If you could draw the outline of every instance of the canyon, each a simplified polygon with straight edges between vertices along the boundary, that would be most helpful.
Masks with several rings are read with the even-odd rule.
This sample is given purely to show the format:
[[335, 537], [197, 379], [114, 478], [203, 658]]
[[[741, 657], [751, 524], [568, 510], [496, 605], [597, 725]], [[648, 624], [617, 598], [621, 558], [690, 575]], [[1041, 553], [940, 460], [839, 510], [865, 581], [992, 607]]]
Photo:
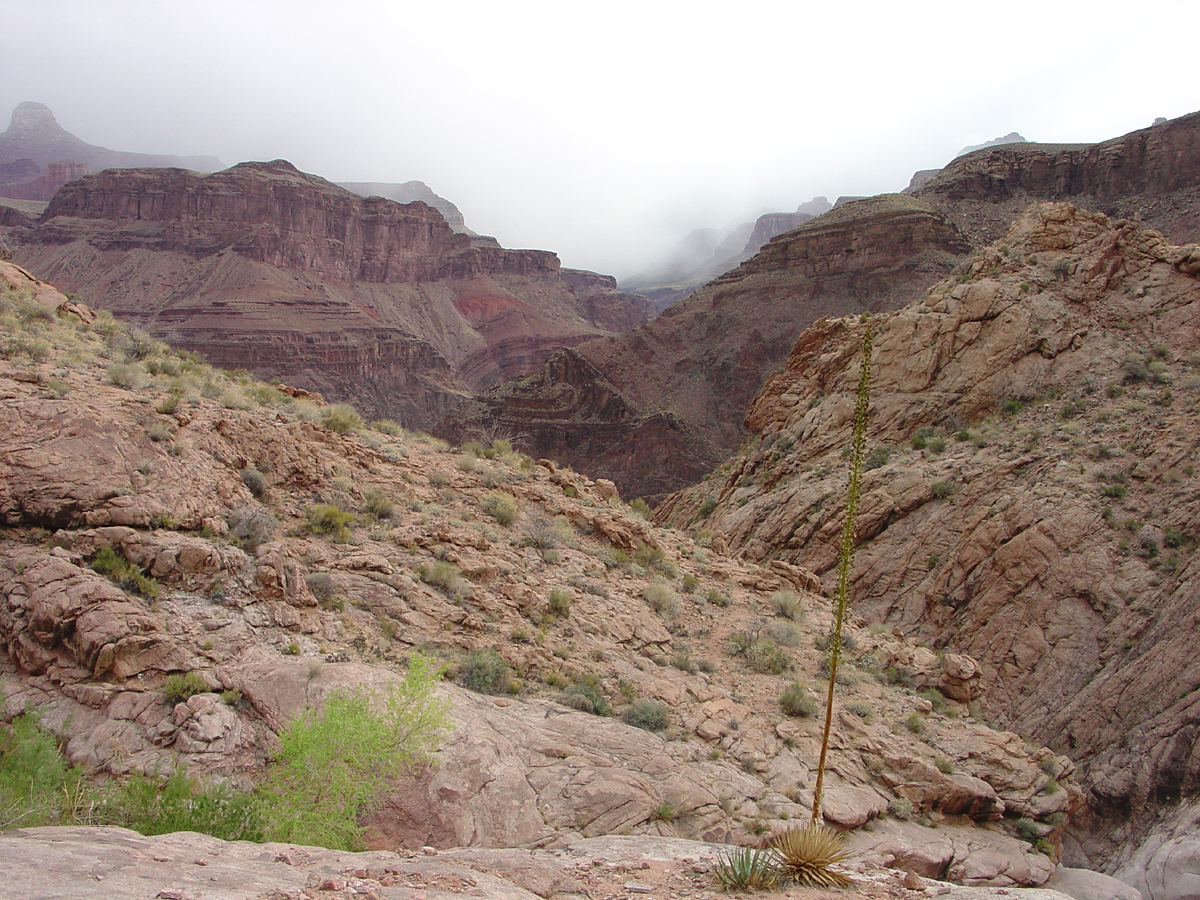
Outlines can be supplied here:
[[782, 371], [770, 377], [744, 420], [755, 438], [704, 482], [667, 498], [654, 520], [698, 532], [745, 560], [803, 566], [819, 574], [828, 591], [834, 577], [861, 336], [867, 326], [877, 333], [871, 373], [869, 447], [857, 529], [859, 549], [852, 580], [855, 613], [937, 648], [960, 647], [978, 660], [990, 690], [982, 705], [1002, 726], [1030, 734], [1078, 760], [1088, 811], [1075, 820], [1065, 859], [1136, 880], [1147, 856], [1177, 838], [1172, 821], [1195, 819], [1197, 683], [1191, 660], [1196, 639], [1196, 543], [1200, 533], [1200, 496], [1194, 476], [1200, 327], [1200, 247], [1171, 245], [1161, 234], [1062, 202], [1032, 205], [997, 242], [975, 254], [971, 263], [898, 312], [817, 322], [799, 337]]
[[[1193, 113], [1099, 144], [1073, 147], [1028, 143], [994, 145], [958, 157], [913, 193], [846, 202], [795, 230], [774, 237], [751, 259], [675, 304], [659, 319], [613, 340], [588, 341], [571, 349], [592, 368], [550, 361], [542, 372], [468, 402], [442, 426], [442, 434], [457, 435], [488, 426], [527, 436], [538, 452], [559, 453], [580, 471], [612, 479], [626, 495], [643, 495], [652, 501], [695, 480], [739, 446], [747, 434], [740, 427], [741, 412], [773, 369], [783, 365], [797, 333], [821, 317], [897, 308], [917, 297], [967, 259], [972, 251], [997, 239], [1030, 203], [1040, 200], [1066, 200], [1161, 231], [1178, 244], [1200, 239], [1200, 113]], [[612, 403], [621, 421], [597, 420], [590, 401], [593, 386], [561, 380], [585, 370], [617, 392]], [[596, 437], [577, 450], [563, 436], [590, 424]], [[682, 443], [690, 449], [676, 460], [671, 451]], [[670, 459], [668, 465], [645, 466], [648, 459]]]
[[64, 185], [37, 221], [13, 212], [4, 235], [17, 260], [59, 282], [63, 288], [217, 364], [277, 378], [354, 403], [373, 418], [392, 418], [407, 426], [429, 428], [458, 401], [501, 380], [534, 370], [557, 349], [644, 323], [651, 312], [649, 300], [617, 290], [613, 278], [562, 268], [551, 251], [503, 249], [492, 240], [455, 233], [437, 210], [419, 201], [403, 205], [380, 197], [364, 198], [282, 162], [246, 163], [208, 176], [179, 169], [121, 169], [92, 174]]

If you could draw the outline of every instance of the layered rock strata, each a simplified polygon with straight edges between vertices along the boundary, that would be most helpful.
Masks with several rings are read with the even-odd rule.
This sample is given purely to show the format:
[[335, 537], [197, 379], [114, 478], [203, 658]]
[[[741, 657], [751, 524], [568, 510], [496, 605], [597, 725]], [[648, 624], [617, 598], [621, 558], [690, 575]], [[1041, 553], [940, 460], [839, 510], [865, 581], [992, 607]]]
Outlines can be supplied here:
[[208, 177], [177, 169], [111, 170], [63, 186], [36, 224], [15, 213], [6, 217], [7, 239], [17, 260], [87, 300], [219, 365], [281, 379], [361, 406], [364, 414], [428, 429], [468, 392], [533, 371], [557, 349], [647, 321], [649, 301], [618, 290], [612, 278], [574, 271], [561, 272], [557, 257], [548, 251], [506, 249], [453, 232], [436, 210], [420, 202], [402, 205], [380, 197], [363, 198], [282, 162], [246, 163]]
[[[1002, 239], [904, 310], [871, 319], [878, 334], [872, 372], [868, 463], [863, 482], [853, 594], [856, 612], [933, 644], [961, 646], [982, 665], [986, 715], [1075, 756], [1083, 767], [1090, 817], [1080, 821], [1072, 856], [1113, 870], [1126, 860], [1160, 814], [1200, 791], [1194, 736], [1199, 684], [1191, 660], [1197, 639], [1195, 543], [1200, 529], [1194, 469], [1200, 449], [1195, 391], [1200, 388], [1200, 248], [1171, 246], [1160, 234], [1061, 203], [1032, 206]], [[706, 529], [743, 558], [807, 566], [831, 583], [837, 550], [862, 322], [843, 318], [819, 321], [800, 336], [783, 372], [770, 378], [745, 420], [761, 442], [723, 465], [709, 482], [672, 497], [656, 514], [657, 520]]]
[[483, 430], [523, 436], [535, 452], [551, 456], [598, 477], [612, 479], [626, 495], [656, 497], [699, 478], [739, 445], [744, 435], [739, 420], [769, 371], [782, 363], [798, 331], [825, 314], [896, 308], [949, 271], [970, 247], [954, 227], [922, 201], [893, 195], [850, 204], [769, 242], [757, 256], [688, 297], [648, 325], [615, 338], [590, 341], [551, 359], [539, 372], [515, 383], [502, 385], [465, 405], [442, 427], [444, 433], [464, 437]]

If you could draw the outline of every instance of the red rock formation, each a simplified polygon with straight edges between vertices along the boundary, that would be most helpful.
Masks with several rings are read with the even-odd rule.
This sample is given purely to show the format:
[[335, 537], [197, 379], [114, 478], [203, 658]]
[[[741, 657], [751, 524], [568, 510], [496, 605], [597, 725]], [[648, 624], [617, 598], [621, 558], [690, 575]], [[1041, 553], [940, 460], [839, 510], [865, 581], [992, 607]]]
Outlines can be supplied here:
[[739, 445], [744, 435], [739, 420], [770, 370], [783, 363], [798, 331], [821, 316], [870, 309], [894, 308], [946, 273], [969, 248], [962, 236], [923, 201], [893, 195], [850, 204], [769, 242], [757, 256], [673, 306], [651, 324], [616, 338], [590, 341], [554, 358], [536, 376], [498, 388], [456, 412], [442, 429], [453, 436], [500, 432], [526, 436], [536, 453], [550, 455], [594, 476], [612, 479], [626, 495], [655, 497], [699, 478]]
[[249, 370], [360, 404], [365, 414], [428, 429], [467, 393], [534, 370], [559, 348], [647, 321], [649, 302], [616, 290], [613, 280], [587, 273], [561, 273], [557, 256], [545, 250], [512, 250], [452, 232], [436, 210], [418, 201], [404, 206], [379, 197], [364, 198], [280, 162], [243, 164], [208, 177], [177, 169], [111, 170], [65, 185], [35, 227], [16, 215], [6, 218], [18, 260], [95, 305], [137, 322], [162, 339], [202, 353], [218, 365]]
[[[1200, 532], [1200, 503], [1193, 469], [1200, 447], [1196, 400], [1200, 313], [1200, 247], [1172, 247], [1158, 234], [1062, 203], [1033, 206], [997, 244], [980, 252], [971, 265], [898, 312], [873, 318], [878, 335], [872, 371], [868, 469], [864, 474], [852, 595], [857, 613], [937, 646], [958, 646], [980, 662], [986, 691], [981, 710], [1004, 726], [1033, 735], [1081, 762], [1092, 816], [1080, 831], [1077, 853], [1116, 867], [1167, 806], [1200, 794], [1195, 738], [1198, 701], [1194, 648], [1200, 640], [1200, 559], [1189, 549]], [[710, 480], [672, 497], [656, 510], [656, 521], [709, 529], [747, 559], [795, 563], [832, 579], [837, 555], [861, 331], [857, 317], [818, 322], [801, 335], [783, 371], [770, 378], [745, 420], [762, 441], [726, 463]]]

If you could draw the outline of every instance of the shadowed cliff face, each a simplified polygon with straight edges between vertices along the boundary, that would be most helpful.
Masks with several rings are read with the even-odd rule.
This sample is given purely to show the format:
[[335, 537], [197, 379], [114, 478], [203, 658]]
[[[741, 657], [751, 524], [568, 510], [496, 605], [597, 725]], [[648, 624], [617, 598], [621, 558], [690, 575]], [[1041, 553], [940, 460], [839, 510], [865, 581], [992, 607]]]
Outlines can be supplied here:
[[914, 193], [944, 212], [974, 243], [988, 243], [999, 238], [1019, 212], [1033, 200], [1064, 200], [1111, 215], [1140, 219], [1145, 226], [1159, 230], [1179, 244], [1200, 238], [1200, 111], [1104, 142], [1088, 145], [1009, 144], [977, 151], [954, 160]]
[[[1194, 470], [1200, 454], [1200, 247], [1173, 247], [1157, 233], [1057, 202], [1033, 207], [959, 276], [939, 283], [920, 301], [872, 320], [878, 334], [872, 370], [868, 468], [864, 475], [852, 595], [857, 613], [937, 646], [962, 646], [980, 661], [989, 690], [982, 707], [1001, 725], [1033, 735], [1081, 761], [1092, 816], [1080, 826], [1074, 857], [1113, 868], [1127, 859], [1163, 809], [1200, 792], [1200, 763], [1194, 738], [1200, 714], [1195, 648], [1200, 638], [1200, 570], [1194, 548], [1200, 536], [1200, 483]], [[784, 370], [770, 378], [745, 420], [761, 441], [722, 466], [710, 480], [673, 496], [656, 510], [656, 521], [713, 531], [714, 541], [751, 560], [789, 562], [833, 579], [840, 531], [862, 322], [845, 318], [817, 323], [800, 336]]]
[[200, 352], [217, 365], [282, 379], [361, 406], [364, 414], [428, 430], [468, 393], [532, 371], [558, 349], [646, 322], [651, 306], [644, 298], [617, 290], [613, 279], [591, 273], [563, 272], [552, 251], [503, 249], [454, 234], [436, 210], [419, 201], [404, 205], [378, 197], [363, 198], [281, 161], [243, 164], [207, 177], [179, 169], [109, 170], [63, 186], [37, 224], [13, 216], [8, 238], [20, 263], [175, 345]]
[[596, 476], [612, 479], [627, 496], [657, 497], [701, 477], [743, 441], [741, 418], [769, 372], [784, 361], [798, 331], [822, 316], [897, 307], [948, 272], [970, 247], [957, 230], [921, 200], [891, 195], [848, 204], [820, 219], [772, 240], [752, 259], [678, 303], [649, 325], [615, 338], [590, 341], [547, 363], [540, 372], [518, 383], [503, 385], [463, 406], [441, 427], [444, 434], [465, 438], [477, 433], [498, 433], [525, 437], [532, 447]]

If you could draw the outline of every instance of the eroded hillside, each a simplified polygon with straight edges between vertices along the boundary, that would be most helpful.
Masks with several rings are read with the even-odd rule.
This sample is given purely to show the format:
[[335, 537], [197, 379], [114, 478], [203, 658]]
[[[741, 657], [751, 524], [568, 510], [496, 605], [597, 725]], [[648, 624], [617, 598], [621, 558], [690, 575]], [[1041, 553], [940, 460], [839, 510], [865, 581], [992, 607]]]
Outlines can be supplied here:
[[268, 163], [244, 163], [208, 176], [177, 169], [113, 169], [65, 184], [38, 220], [23, 219], [12, 210], [1, 233], [19, 263], [61, 287], [176, 346], [201, 352], [210, 363], [288, 381], [410, 426], [429, 428], [468, 393], [533, 370], [557, 349], [645, 323], [651, 306], [644, 298], [618, 291], [612, 277], [562, 269], [550, 251], [503, 249], [497, 243], [454, 233], [437, 210], [421, 202], [402, 204], [379, 197], [363, 198], [279, 160]]
[[[1195, 669], [1200, 483], [1194, 470], [1200, 450], [1200, 248], [1171, 246], [1160, 234], [1061, 203], [1032, 206], [1001, 239], [905, 309], [869, 319], [878, 334], [872, 370], [868, 468], [864, 477], [852, 595], [856, 613], [935, 647], [960, 647], [981, 663], [987, 715], [1080, 760], [1090, 813], [1078, 822], [1070, 858], [1116, 869], [1129, 859], [1161, 813], [1194, 796], [1200, 785], [1194, 735], [1200, 708], [1200, 673]], [[695, 530], [744, 560], [802, 565], [830, 579], [835, 562], [863, 320], [845, 318], [820, 321], [799, 337], [784, 371], [770, 378], [745, 420], [757, 439], [706, 481], [666, 501], [655, 520]]]
[[[386, 685], [418, 649], [446, 663], [451, 680], [441, 689], [452, 704], [453, 729], [433, 766], [401, 785], [370, 815], [370, 841], [377, 847], [540, 845], [582, 834], [649, 833], [748, 843], [807, 816], [821, 720], [814, 708], [830, 611], [813, 575], [797, 566], [734, 561], [697, 539], [651, 525], [618, 499], [614, 487], [496, 445], [454, 448], [381, 421], [366, 427], [349, 408], [323, 406], [290, 389], [225, 375], [74, 303], [15, 267], [3, 265], [0, 455], [0, 690], [6, 719], [32, 707], [64, 743], [68, 757], [94, 774], [153, 773], [184, 764], [192, 774], [250, 784], [277, 748], [275, 734], [294, 714], [338, 689]], [[839, 690], [824, 817], [852, 834], [861, 865], [892, 864], [965, 883], [1037, 884], [1049, 877], [1068, 818], [1081, 802], [1070, 759], [981, 722], [979, 666], [954, 650], [940, 655], [858, 621], [852, 625], [852, 662]], [[188, 673], [207, 687], [178, 703], [165, 699], [168, 678]]]

